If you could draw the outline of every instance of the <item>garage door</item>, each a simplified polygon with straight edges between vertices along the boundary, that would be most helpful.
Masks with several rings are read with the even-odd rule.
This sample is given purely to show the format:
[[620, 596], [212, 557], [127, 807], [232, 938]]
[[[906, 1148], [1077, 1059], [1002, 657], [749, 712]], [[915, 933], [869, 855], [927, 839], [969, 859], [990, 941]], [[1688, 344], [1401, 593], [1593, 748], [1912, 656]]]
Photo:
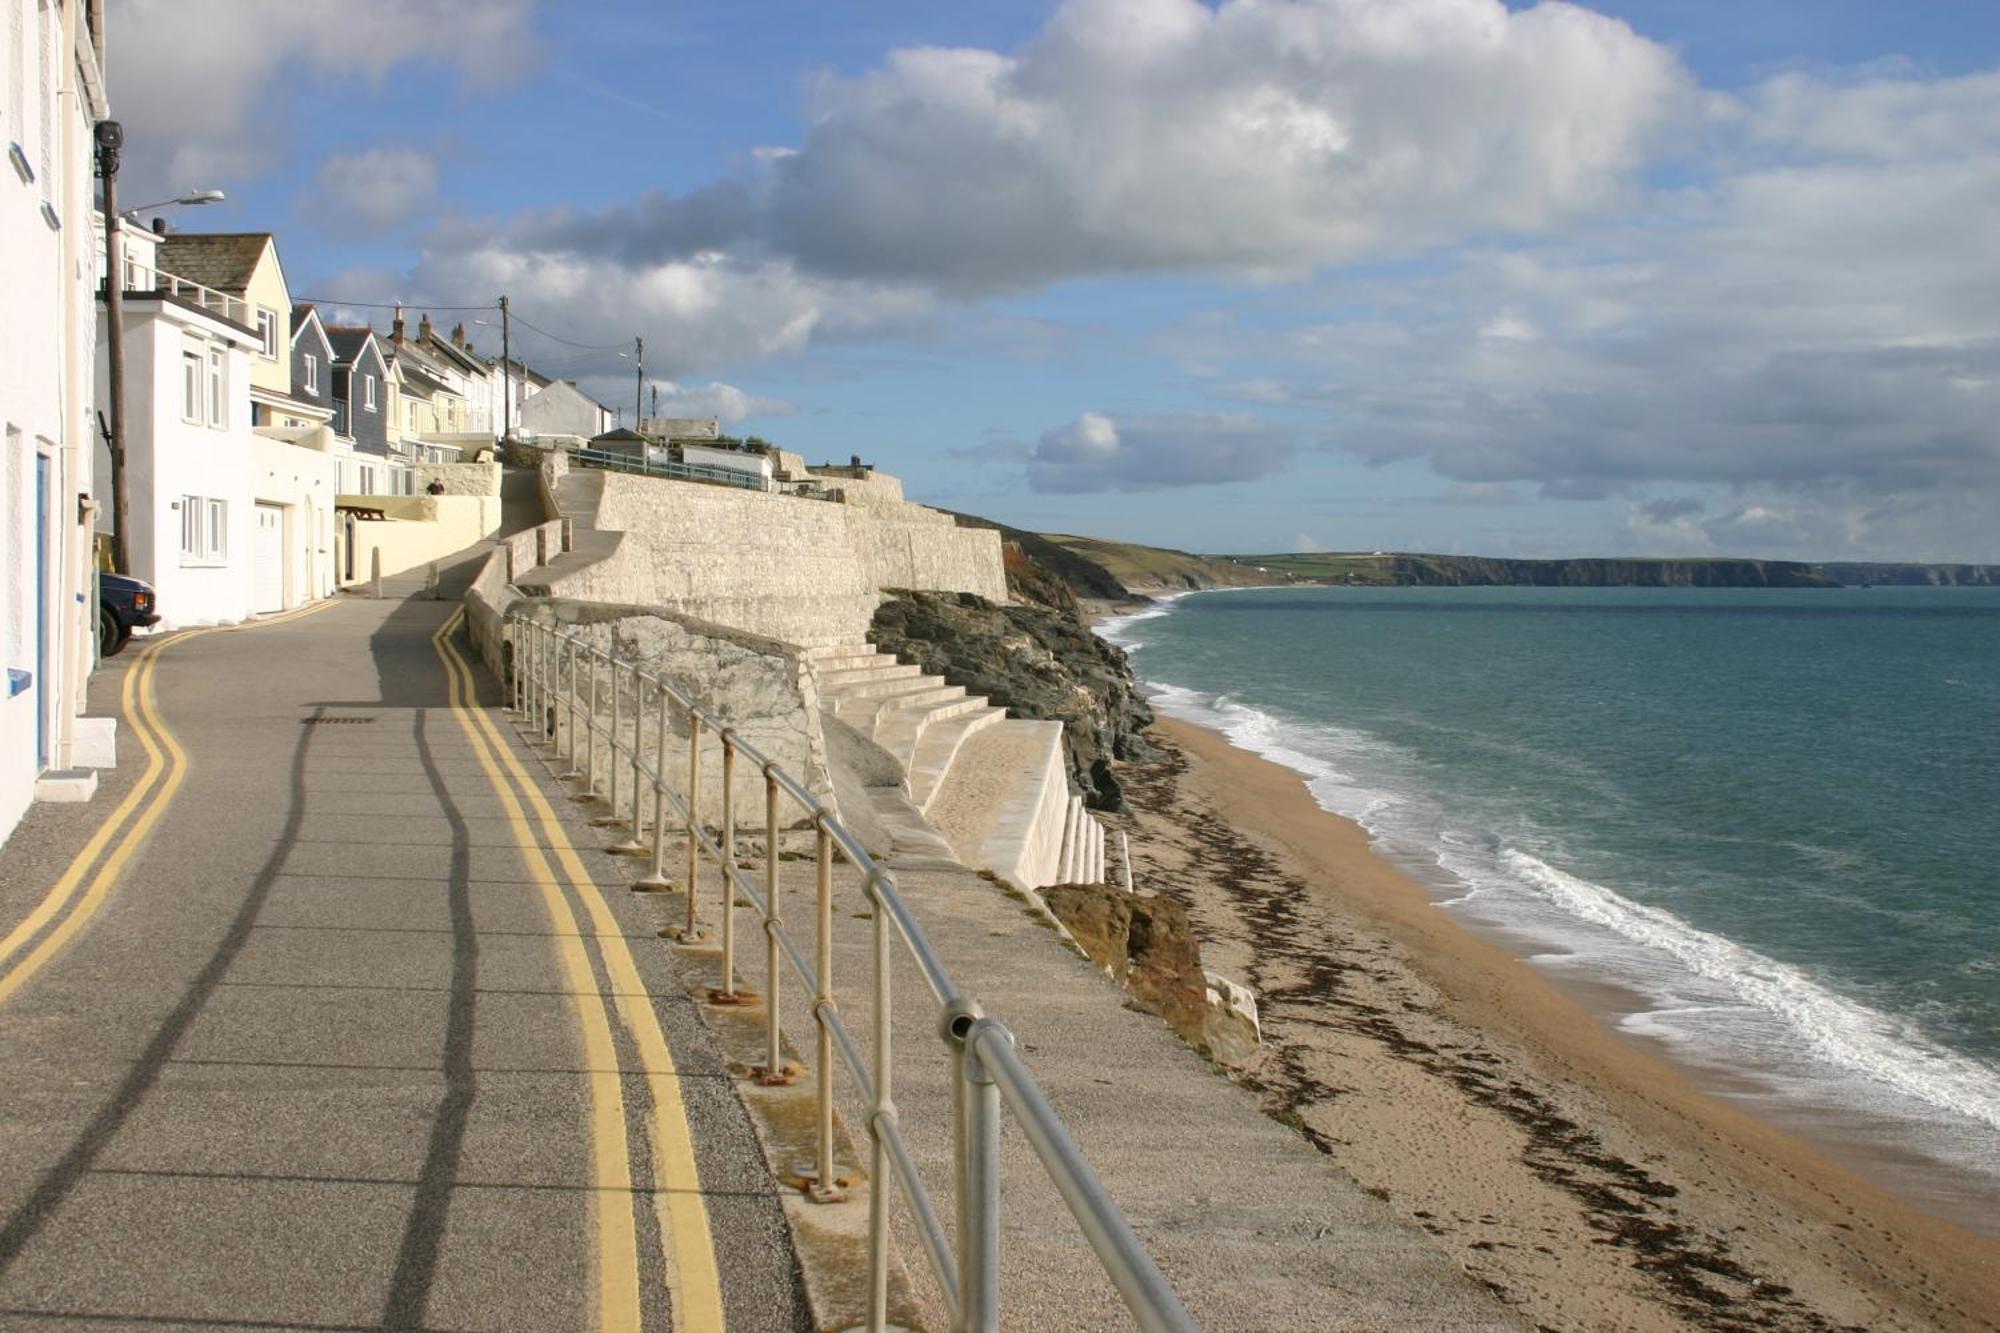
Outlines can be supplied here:
[[284, 506], [259, 503], [256, 507], [256, 524], [254, 554], [253, 611], [260, 614], [284, 610], [284, 591]]

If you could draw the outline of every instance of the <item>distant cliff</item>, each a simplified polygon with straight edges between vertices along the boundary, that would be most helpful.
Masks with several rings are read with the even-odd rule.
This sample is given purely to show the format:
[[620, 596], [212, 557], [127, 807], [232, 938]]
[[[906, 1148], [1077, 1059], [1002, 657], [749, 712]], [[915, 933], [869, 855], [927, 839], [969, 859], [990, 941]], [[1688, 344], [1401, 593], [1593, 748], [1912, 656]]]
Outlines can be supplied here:
[[1239, 556], [1229, 558], [1245, 566], [1300, 582], [1406, 586], [1577, 586], [1828, 588], [1839, 584], [1815, 566], [1803, 563], [1752, 559], [1637, 559], [1603, 558], [1530, 559], [1403, 553], [1357, 554], [1316, 553]]
[[1845, 586], [1923, 585], [1940, 586], [2000, 586], [2000, 565], [1960, 564], [1915, 564], [1859, 562], [1829, 562], [1815, 566], [1826, 576]]
[[1103, 570], [1128, 592], [1137, 594], [1245, 586], [1259, 586], [1295, 581], [1284, 575], [1256, 568], [1256, 562], [1229, 557], [1203, 556], [1182, 551], [1062, 534], [1041, 534], [1045, 540], [1071, 555]]

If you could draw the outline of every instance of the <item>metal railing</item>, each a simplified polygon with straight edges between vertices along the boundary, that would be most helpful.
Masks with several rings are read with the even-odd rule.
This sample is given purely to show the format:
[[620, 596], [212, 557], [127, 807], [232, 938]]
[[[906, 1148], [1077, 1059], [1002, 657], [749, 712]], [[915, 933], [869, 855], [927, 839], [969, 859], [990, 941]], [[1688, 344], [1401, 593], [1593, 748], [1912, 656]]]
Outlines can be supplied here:
[[[771, 1082], [788, 1082], [780, 1014], [782, 975], [788, 969], [809, 996], [814, 1025], [815, 1163], [804, 1192], [820, 1203], [842, 1198], [835, 1171], [834, 1074], [837, 1059], [865, 1106], [869, 1142], [869, 1328], [887, 1327], [890, 1267], [890, 1179], [896, 1183], [927, 1260], [961, 1329], [980, 1333], [1000, 1327], [1000, 1107], [1009, 1110], [1141, 1330], [1193, 1330], [1180, 1300], [1086, 1161], [1017, 1052], [1011, 1032], [957, 987], [888, 873], [799, 780], [660, 678], [554, 627], [517, 617], [508, 621], [511, 706], [588, 796], [601, 796], [630, 837], [615, 850], [651, 856], [641, 887], [666, 888], [669, 836], [684, 837], [685, 940], [701, 938], [703, 858], [713, 861], [720, 950], [719, 1003], [736, 1001], [737, 898], [756, 912], [764, 938], [764, 1062], [756, 1076]], [[898, 939], [916, 964], [940, 1012], [937, 1031], [953, 1060], [955, 1242], [948, 1236], [906, 1144], [894, 1099], [892, 961]], [[833, 996], [834, 872], [838, 858], [857, 871], [872, 923], [871, 1067]], [[782, 833], [808, 827], [812, 830], [816, 912], [810, 960], [781, 915]], [[736, 781], [740, 763], [749, 763], [762, 778], [761, 883], [739, 863]], [[701, 809], [704, 735], [720, 750], [719, 817], [710, 826]], [[669, 775], [669, 741], [686, 737], [685, 774]], [[787, 803], [798, 811], [790, 822], [780, 817]]]
[[675, 462], [669, 459], [652, 459], [648, 453], [634, 456], [603, 450], [583, 448], [571, 452], [571, 461], [587, 466], [683, 480], [703, 481], [759, 491], [771, 490], [770, 481], [755, 474], [724, 468]]
[[125, 260], [125, 290], [132, 292], [154, 292], [172, 296], [246, 327], [251, 326], [250, 304], [247, 300], [164, 271], [127, 256]]

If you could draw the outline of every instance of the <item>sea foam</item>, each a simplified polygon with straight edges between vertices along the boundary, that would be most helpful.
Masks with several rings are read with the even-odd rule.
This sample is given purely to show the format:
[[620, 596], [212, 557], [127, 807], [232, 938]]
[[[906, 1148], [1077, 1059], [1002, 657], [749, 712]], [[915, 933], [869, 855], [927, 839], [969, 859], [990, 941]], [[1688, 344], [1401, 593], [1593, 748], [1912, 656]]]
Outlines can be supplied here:
[[[1435, 866], [1439, 874], [1426, 877], [1441, 904], [1553, 949], [1532, 958], [1540, 966], [1601, 976], [1647, 996], [1650, 1006], [1619, 1020], [1624, 1031], [1668, 1042], [1694, 1064], [1765, 1076], [1776, 1090], [1943, 1130], [1925, 1137], [1935, 1151], [1991, 1173], [2000, 1167], [1990, 1130], [2000, 1129], [2000, 1077], [1981, 1061], [1941, 1048], [1912, 1025], [1830, 990], [1802, 971], [1559, 867], [1490, 833], [1459, 828], [1401, 773], [1394, 748], [1356, 729], [1280, 717], [1237, 699], [1147, 678], [1148, 695], [1159, 711], [1222, 733], [1234, 745], [1300, 773], [1320, 807], [1358, 822], [1397, 861]], [[1145, 645], [1129, 633], [1134, 625], [1171, 613], [1170, 603], [1104, 623], [1099, 632], [1133, 652]]]

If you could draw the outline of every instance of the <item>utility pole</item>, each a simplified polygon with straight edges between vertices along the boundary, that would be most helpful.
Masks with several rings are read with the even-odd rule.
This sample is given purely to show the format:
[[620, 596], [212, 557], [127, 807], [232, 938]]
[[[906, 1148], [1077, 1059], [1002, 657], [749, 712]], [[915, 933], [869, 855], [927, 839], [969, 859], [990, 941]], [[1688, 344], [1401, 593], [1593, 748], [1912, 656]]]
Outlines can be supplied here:
[[512, 439], [512, 407], [516, 384], [512, 360], [509, 315], [509, 299], [505, 294], [499, 297], [499, 310], [502, 318], [503, 340], [503, 444]]
[[635, 337], [636, 382], [635, 389], [635, 432], [643, 422], [644, 392], [644, 350], [643, 337]]
[[116, 187], [123, 136], [122, 127], [117, 121], [100, 121], [94, 129], [99, 171], [102, 181], [106, 255], [105, 293], [108, 353], [108, 446], [112, 500], [112, 562], [116, 573], [130, 573], [128, 507], [125, 467], [125, 448], [123, 302], [124, 270]]
[[651, 414], [654, 418], [658, 418], [658, 388], [656, 383], [651, 387]]

